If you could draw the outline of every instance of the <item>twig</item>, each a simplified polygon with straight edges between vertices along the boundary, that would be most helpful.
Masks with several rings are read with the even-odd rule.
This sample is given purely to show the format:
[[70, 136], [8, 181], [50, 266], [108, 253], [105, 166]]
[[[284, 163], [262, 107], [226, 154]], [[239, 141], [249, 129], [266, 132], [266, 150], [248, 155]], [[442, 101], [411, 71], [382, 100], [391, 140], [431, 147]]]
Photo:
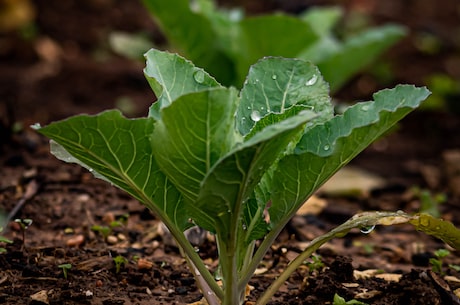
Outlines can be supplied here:
[[[14, 208], [10, 212], [7, 217], [4, 224], [8, 224], [15, 216], [23, 206], [27, 200], [31, 199], [37, 192], [39, 187], [38, 183], [34, 180], [32, 180], [26, 185], [26, 189], [24, 194], [19, 200]], [[5, 226], [5, 231], [7, 231], [8, 227], [9, 226]]]

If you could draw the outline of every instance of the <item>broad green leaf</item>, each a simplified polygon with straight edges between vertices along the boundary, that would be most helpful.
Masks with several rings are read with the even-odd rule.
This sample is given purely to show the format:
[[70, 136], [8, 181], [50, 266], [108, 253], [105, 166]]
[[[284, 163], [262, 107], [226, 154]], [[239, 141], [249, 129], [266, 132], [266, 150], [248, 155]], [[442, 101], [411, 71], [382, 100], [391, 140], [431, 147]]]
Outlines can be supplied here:
[[171, 48], [192, 61], [198, 66], [203, 68], [225, 84], [230, 84], [234, 77], [233, 72], [233, 65], [228, 57], [221, 48], [220, 43], [220, 38], [216, 33], [211, 22], [206, 15], [193, 11], [191, 8], [192, 3], [188, 0], [143, 0], [144, 4], [159, 25], [173, 47]]
[[242, 211], [241, 204], [247, 200], [253, 192], [255, 187], [265, 172], [286, 148], [286, 147], [297, 134], [302, 131], [305, 123], [315, 118], [316, 114], [310, 111], [304, 111], [295, 116], [265, 128], [247, 141], [237, 146], [228, 154], [219, 160], [207, 174], [201, 188], [199, 196], [195, 204], [190, 206], [190, 211], [196, 223], [210, 231], [217, 231], [223, 234], [223, 238], [227, 238], [232, 226], [238, 221]]
[[316, 34], [321, 37], [325, 37], [332, 36], [332, 31], [339, 21], [343, 16], [343, 9], [338, 6], [332, 6], [330, 7], [313, 7], [302, 14], [301, 19], [305, 22], [309, 24]]
[[[188, 227], [188, 218], [185, 212], [181, 195], [160, 170], [153, 156], [151, 147], [150, 138], [154, 128], [154, 122], [153, 118], [131, 119], [124, 118], [119, 111], [113, 110], [104, 112], [96, 116], [80, 115], [58, 122], [53, 123], [37, 130], [42, 134], [50, 138], [61, 146], [58, 157], [62, 157], [64, 161], [77, 161], [92, 172], [96, 173], [141, 201], [169, 225], [173, 224], [182, 229]], [[62, 155], [62, 148], [69, 153]]]
[[[360, 71], [371, 63], [380, 55], [404, 36], [406, 32], [404, 28], [394, 25], [388, 25], [367, 30], [345, 41], [341, 47], [334, 54], [320, 62], [315, 62], [322, 73], [326, 81], [330, 83], [331, 91], [334, 92], [355, 74]], [[299, 54], [298, 57], [308, 60], [309, 58], [302, 54]]]
[[151, 106], [149, 116], [160, 119], [160, 110], [165, 107], [169, 106], [172, 102], [182, 95], [193, 92], [197, 92], [214, 87], [221, 87], [219, 83], [205, 71], [203, 69], [195, 67], [193, 63], [178, 55], [153, 49], [146, 53], [146, 66], [144, 73], [151, 87], [158, 99], [156, 103]]
[[336, 116], [322, 125], [317, 125], [304, 134], [296, 149], [296, 154], [288, 156], [280, 161], [272, 181], [272, 204], [270, 210], [270, 217], [273, 226], [287, 221], [311, 194], [316, 190], [330, 177], [382, 134], [416, 107], [429, 95], [429, 91], [424, 88], [416, 88], [412, 86], [399, 86], [390, 90], [382, 90], [374, 95], [375, 102], [359, 103], [347, 109], [343, 115]]
[[318, 69], [311, 63], [299, 60], [270, 57], [259, 61], [251, 67], [243, 88], [240, 93], [241, 99], [237, 112], [237, 128], [241, 134], [247, 135], [255, 125], [270, 113], [281, 114], [294, 105], [301, 105], [306, 109], [322, 114], [318, 120], [329, 118], [332, 116], [332, 107], [330, 103], [330, 98], [328, 94], [328, 85], [324, 81]]
[[271, 15], [265, 15], [247, 18], [243, 19], [239, 24], [240, 32], [238, 39], [237, 49], [233, 50], [232, 57], [236, 64], [239, 78], [237, 84], [242, 83], [249, 67], [262, 57], [271, 56], [280, 56], [292, 58], [296, 57], [299, 52], [315, 42], [318, 38], [310, 26], [298, 18], [291, 16], [279, 13]]
[[236, 134], [234, 128], [234, 116], [236, 109], [238, 97], [235, 89], [218, 88], [214, 89], [182, 95], [168, 107], [162, 109], [161, 114], [162, 119], [156, 123], [152, 138], [153, 152], [159, 165], [163, 171], [182, 193], [188, 199], [192, 202], [197, 198], [202, 181], [212, 166], [225, 154], [229, 152], [236, 139]]

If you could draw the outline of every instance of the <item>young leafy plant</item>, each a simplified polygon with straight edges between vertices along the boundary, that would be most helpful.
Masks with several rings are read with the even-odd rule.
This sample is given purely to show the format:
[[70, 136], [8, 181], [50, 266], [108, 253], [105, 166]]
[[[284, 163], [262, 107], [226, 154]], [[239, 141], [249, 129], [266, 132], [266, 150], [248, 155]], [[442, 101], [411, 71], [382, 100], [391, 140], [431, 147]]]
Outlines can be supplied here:
[[213, 0], [199, 0], [195, 1], [183, 0], [142, 0], [159, 25], [170, 43], [170, 48], [178, 51], [184, 56], [216, 77], [218, 81], [226, 85], [241, 87], [250, 66], [263, 56], [277, 56], [299, 58], [313, 62], [318, 66], [324, 77], [329, 83], [332, 91], [336, 91], [358, 72], [367, 66], [405, 35], [405, 29], [400, 26], [388, 25], [368, 29], [340, 40], [334, 31], [344, 12], [339, 7], [313, 8], [304, 12], [297, 17], [281, 13], [246, 17], [241, 9], [223, 10], [217, 8]]
[[[429, 94], [428, 89], [402, 85], [376, 93], [373, 101], [358, 103], [350, 107], [341, 115], [334, 115], [328, 87], [316, 66], [303, 60], [268, 57], [261, 60], [251, 67], [241, 92], [221, 85], [205, 71], [178, 55], [152, 49], [146, 53], [147, 64], [144, 73], [158, 99], [151, 107], [147, 118], [127, 119], [117, 110], [106, 111], [97, 115], [79, 115], [44, 127], [34, 126], [39, 132], [51, 138], [51, 148], [56, 157], [68, 162], [77, 162], [99, 177], [106, 180], [131, 194], [155, 213], [165, 224], [177, 242], [209, 304], [239, 305], [244, 301], [247, 284], [278, 234], [308, 198], [327, 180], [361, 151], [421, 103]], [[369, 228], [378, 224], [410, 223], [419, 229], [447, 240], [454, 244], [460, 234], [448, 224], [426, 216], [412, 217], [402, 213], [376, 213], [357, 216], [330, 233], [318, 237], [274, 282], [256, 304], [266, 304], [280, 286], [298, 266], [304, 262], [320, 245], [334, 237], [342, 236], [355, 227]], [[219, 286], [184, 234], [185, 230], [193, 226], [200, 226], [214, 234], [219, 254], [219, 275], [223, 285]]]

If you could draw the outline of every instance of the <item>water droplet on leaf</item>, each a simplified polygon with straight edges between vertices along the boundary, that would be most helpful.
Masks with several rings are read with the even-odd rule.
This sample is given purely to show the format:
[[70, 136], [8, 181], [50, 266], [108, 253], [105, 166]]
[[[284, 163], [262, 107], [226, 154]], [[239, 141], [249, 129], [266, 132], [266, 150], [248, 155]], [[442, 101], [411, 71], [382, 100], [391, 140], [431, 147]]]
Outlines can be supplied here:
[[317, 81], [318, 77], [317, 75], [313, 75], [310, 79], [306, 81], [305, 85], [307, 86], [311, 86], [314, 85]]
[[326, 146], [325, 144], [323, 148], [326, 152], [327, 151], [330, 149], [330, 145], [326, 144]]
[[366, 112], [367, 111], [369, 110], [369, 105], [363, 105], [361, 108], [361, 110]]
[[202, 84], [204, 82], [205, 78], [205, 74], [202, 70], [198, 70], [194, 72], [193, 76], [195, 81], [198, 83]]
[[254, 122], [258, 122], [261, 118], [261, 115], [260, 115], [259, 111], [255, 110], [253, 111], [252, 112], [250, 116], [251, 118]]
[[365, 226], [360, 228], [361, 233], [365, 234], [369, 234], [370, 233], [374, 230], [375, 226], [376, 225], [373, 225], [369, 226]]
[[275, 73], [273, 76], [272, 74], [272, 79], [275, 80], [277, 79], [277, 75]]

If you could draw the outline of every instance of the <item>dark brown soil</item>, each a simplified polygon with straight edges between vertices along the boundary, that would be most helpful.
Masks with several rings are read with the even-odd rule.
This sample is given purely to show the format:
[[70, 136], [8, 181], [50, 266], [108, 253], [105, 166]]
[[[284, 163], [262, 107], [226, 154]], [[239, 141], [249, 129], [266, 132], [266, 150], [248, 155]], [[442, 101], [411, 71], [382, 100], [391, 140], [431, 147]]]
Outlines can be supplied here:
[[[199, 301], [202, 297], [178, 250], [158, 221], [139, 202], [96, 178], [82, 168], [60, 162], [49, 154], [47, 141], [27, 127], [36, 122], [45, 123], [80, 113], [94, 113], [115, 107], [123, 100], [130, 100], [132, 116], [144, 116], [154, 97], [142, 75], [143, 64], [114, 55], [108, 47], [107, 36], [113, 30], [144, 32], [159, 45], [165, 40], [138, 1], [94, 0], [77, 1], [35, 0], [35, 37], [26, 40], [25, 31], [6, 31], [0, 39], [0, 209], [11, 218], [4, 235], [15, 242], [4, 246], [8, 251], [0, 255], [0, 304], [45, 304], [31, 297], [40, 292], [46, 295], [49, 304], [184, 304]], [[359, 195], [320, 195], [328, 203], [318, 215], [297, 215], [282, 233], [260, 267], [260, 274], [253, 278], [249, 301], [254, 301], [293, 257], [303, 249], [305, 242], [340, 224], [357, 212], [365, 210], [402, 210], [415, 213], [421, 209], [421, 201], [413, 187], [445, 195], [447, 200], [438, 207], [442, 217], [460, 226], [460, 136], [460, 116], [450, 111], [426, 111], [418, 110], [406, 118], [394, 132], [370, 147], [354, 161], [353, 165], [383, 177], [387, 185]], [[357, 231], [329, 243], [317, 251], [325, 267], [313, 268], [307, 263], [297, 270], [274, 297], [272, 304], [331, 304], [336, 293], [348, 300], [355, 299], [371, 304], [459, 304], [460, 273], [455, 269], [460, 263], [460, 254], [454, 250], [444, 259], [442, 273], [433, 273], [429, 261], [436, 250], [449, 247], [441, 242], [404, 226], [378, 228], [366, 235]], [[441, 73], [459, 81], [460, 77], [460, 7], [457, 0], [444, 0], [441, 4], [430, 0], [388, 1], [359, 0], [346, 2], [347, 12], [361, 12], [377, 23], [395, 22], [407, 25], [412, 30], [411, 35], [387, 54], [382, 62], [391, 67], [393, 76], [383, 81], [373, 69], [358, 76], [336, 95], [338, 99], [368, 99], [371, 92], [396, 83], [412, 83], [423, 86], [432, 74]], [[280, 9], [295, 13], [313, 4], [335, 3], [331, 1], [253, 1], [243, 2], [251, 13]], [[212, 267], [216, 267], [216, 250], [210, 240], [199, 247], [201, 257]], [[107, 227], [115, 219], [121, 223], [112, 229], [107, 239], [92, 226]], [[13, 219], [32, 219], [32, 224], [25, 232]], [[431, 38], [431, 49], [421, 46], [420, 38]], [[127, 259], [118, 270], [114, 261], [120, 258]], [[66, 276], [60, 264], [72, 264]], [[359, 276], [374, 269], [381, 275]], [[244, 1], [225, 1], [224, 5], [235, 5]], [[460, 97], [453, 95], [449, 99], [458, 105]], [[0, 9], [8, 1], [0, 0]]]

